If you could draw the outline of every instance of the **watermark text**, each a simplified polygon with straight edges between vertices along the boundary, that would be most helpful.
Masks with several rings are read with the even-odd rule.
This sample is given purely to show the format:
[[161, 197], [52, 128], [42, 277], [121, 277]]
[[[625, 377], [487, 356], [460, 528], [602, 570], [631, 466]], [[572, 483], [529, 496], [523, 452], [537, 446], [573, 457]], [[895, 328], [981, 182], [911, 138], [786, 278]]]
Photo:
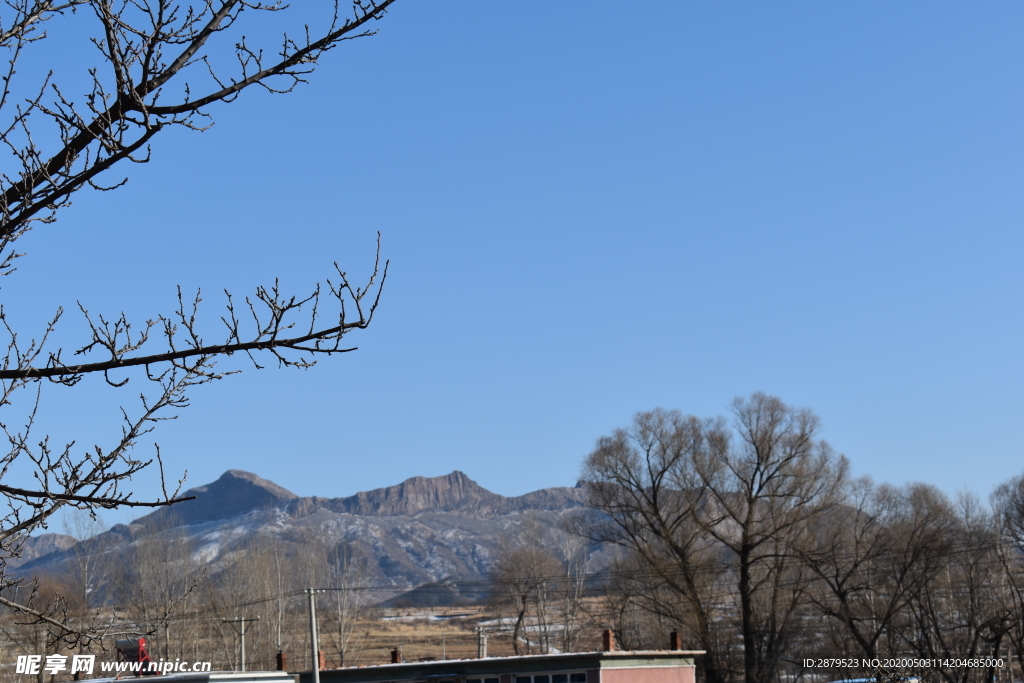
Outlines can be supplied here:
[[[59, 673], [82, 674], [92, 674], [96, 668], [96, 655], [65, 655], [53, 654], [51, 655], [19, 655], [16, 661], [16, 674], [37, 675], [42, 672], [54, 675]], [[211, 661], [182, 661], [178, 658], [173, 661], [160, 659], [159, 661], [134, 662], [127, 661], [107, 662], [99, 662], [99, 671], [106, 673], [154, 673], [165, 674], [182, 672], [186, 673], [211, 671]]]

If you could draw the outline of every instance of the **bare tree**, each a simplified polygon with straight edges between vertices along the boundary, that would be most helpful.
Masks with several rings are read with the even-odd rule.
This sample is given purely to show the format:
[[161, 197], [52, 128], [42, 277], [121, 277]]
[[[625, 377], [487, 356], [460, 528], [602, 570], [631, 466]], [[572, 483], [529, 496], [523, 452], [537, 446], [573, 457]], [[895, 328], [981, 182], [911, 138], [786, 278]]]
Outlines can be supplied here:
[[582, 608], [587, 586], [587, 545], [585, 539], [578, 534], [564, 533], [560, 534], [558, 547], [563, 565], [560, 589], [562, 597], [560, 630], [561, 628], [560, 648], [562, 652], [572, 652], [576, 650], [582, 626]]
[[283, 653], [291, 648], [295, 637], [293, 629], [287, 627], [289, 610], [294, 608], [299, 587], [296, 583], [296, 571], [297, 561], [277, 534], [259, 534], [250, 545], [255, 570], [259, 579], [258, 595], [262, 598], [266, 595], [266, 601], [261, 604], [261, 618], [273, 644], [274, 653]]
[[[248, 0], [145, 0], [9, 0], [0, 16], [0, 46], [8, 55], [0, 95], [1, 140], [9, 155], [0, 176], [0, 274], [11, 276], [18, 253], [14, 244], [31, 228], [53, 222], [79, 189], [111, 190], [125, 183], [124, 166], [149, 161], [159, 132], [176, 128], [203, 130], [211, 125], [213, 108], [234, 101], [253, 85], [273, 93], [287, 93], [304, 81], [327, 52], [346, 41], [372, 34], [371, 23], [383, 16], [394, 0], [355, 0], [347, 19], [336, 0], [307, 11], [324, 11], [320, 23], [302, 21], [271, 50], [250, 42], [244, 28], [263, 15], [287, 20], [289, 5]], [[357, 286], [337, 265], [334, 279], [302, 296], [285, 293], [276, 282], [240, 302], [227, 294], [225, 311], [208, 322], [199, 314], [200, 295], [185, 296], [179, 287], [177, 309], [137, 323], [123, 315], [96, 315], [79, 303], [87, 334], [66, 351], [58, 340], [64, 311], [60, 308], [37, 333], [20, 334], [7, 310], [0, 306], [0, 334], [6, 335], [6, 352], [0, 365], [0, 405], [6, 411], [0, 425], [9, 447], [0, 456], [1, 492], [8, 506], [0, 524], [0, 591], [16, 581], [5, 571], [4, 558], [18, 555], [23, 540], [61, 508], [153, 507], [177, 503], [179, 487], [166, 487], [158, 500], [138, 500], [125, 483], [161, 456], [141, 457], [134, 452], [140, 438], [188, 404], [188, 391], [239, 370], [214, 368], [218, 359], [241, 353], [260, 368], [259, 352], [283, 367], [309, 368], [319, 356], [351, 352], [345, 335], [370, 325], [388, 268], [379, 257], [366, 280]], [[121, 434], [106, 446], [81, 451], [71, 442], [61, 445], [36, 432], [43, 381], [65, 388], [74, 387], [88, 374], [99, 374], [113, 387], [142, 384], [137, 407], [120, 409]], [[49, 44], [57, 29], [77, 32], [91, 43], [96, 60], [83, 64], [79, 81], [57, 83], [46, 61], [59, 52]], [[0, 595], [0, 603], [32, 615], [51, 629], [51, 636], [71, 642], [81, 635], [55, 608], [32, 608]], [[21, 80], [42, 72], [40, 81]]]
[[694, 517], [703, 530], [735, 554], [744, 648], [745, 683], [763, 683], [773, 680], [806, 582], [794, 560], [794, 551], [813, 522], [838, 504], [846, 476], [846, 458], [834, 455], [827, 443], [816, 439], [818, 418], [808, 410], [791, 408], [776, 398], [758, 393], [747, 399], [734, 400], [735, 440], [721, 422], [707, 425], [705, 447], [693, 451], [694, 486], [685, 487], [691, 509], [702, 511]]
[[[224, 567], [216, 576], [210, 577], [203, 584], [203, 602], [213, 614], [212, 624], [218, 636], [217, 640], [222, 660], [230, 663], [230, 670], [252, 670], [255, 659], [259, 656], [266, 625], [262, 621], [262, 590], [265, 585], [262, 574], [261, 558], [246, 542], [235, 546], [223, 557]], [[241, 631], [245, 631], [246, 646], [244, 662], [241, 646]]]
[[[124, 605], [124, 612], [113, 612], [111, 627], [116, 626], [121, 632], [136, 635], [160, 634], [161, 650], [166, 660], [185, 640], [175, 624], [168, 619], [175, 611], [195, 598], [195, 590], [207, 572], [194, 556], [195, 549], [192, 540], [178, 520], [172, 516], [164, 518], [160, 523], [132, 526], [136, 535], [124, 549], [126, 562], [117, 583], [116, 604]], [[80, 631], [96, 637], [106, 634], [95, 626]]]
[[838, 641], [830, 646], [856, 647], [865, 659], [879, 659], [900, 652], [906, 642], [914, 641], [915, 628], [910, 616], [911, 606], [946, 567], [953, 545], [956, 523], [952, 508], [946, 498], [933, 487], [922, 484], [910, 484], [902, 487], [876, 486], [868, 479], [853, 482], [845, 498], [847, 504], [821, 519], [814, 533], [814, 543], [800, 550], [802, 559], [819, 580], [807, 598], [817, 612], [839, 624]]
[[[0, 44], [10, 54], [0, 104], [6, 115], [3, 141], [18, 166], [3, 175], [0, 187], [0, 236], [4, 248], [37, 222], [51, 222], [75, 192], [87, 186], [100, 188], [99, 178], [121, 162], [148, 162], [150, 141], [163, 130], [178, 127], [201, 131], [211, 124], [210, 106], [235, 100], [243, 90], [256, 85], [274, 93], [286, 93], [305, 81], [323, 55], [341, 42], [372, 34], [368, 24], [381, 17], [394, 0], [355, 0], [351, 18], [344, 18], [337, 2], [328, 5], [324, 24], [317, 33], [308, 24], [298, 37], [286, 35], [273, 52], [249, 43], [239, 27], [247, 13], [287, 11], [286, 5], [248, 0], [221, 0], [214, 2], [180, 2], [169, 0], [135, 3], [106, 0], [12, 0], [0, 28]], [[97, 63], [86, 66], [86, 93], [77, 101], [48, 75], [41, 82], [18, 88], [18, 67], [23, 60], [35, 58], [46, 48], [47, 28], [58, 22], [77, 21], [84, 24], [88, 18], [90, 40], [97, 50]], [[44, 144], [34, 127], [40, 118], [48, 122], [47, 133], [56, 134], [55, 144]], [[218, 47], [219, 41], [227, 41], [229, 58]], [[21, 92], [35, 95], [18, 101]]]
[[[997, 658], [1004, 643], [1012, 640], [1012, 631], [1019, 628], [1014, 602], [1007, 593], [1004, 575], [1000, 572], [999, 533], [992, 517], [972, 495], [962, 494], [952, 508], [953, 524], [947, 540], [947, 551], [942, 558], [941, 568], [915, 597], [908, 608], [913, 627], [907, 634], [906, 645], [920, 657], [941, 658]], [[937, 673], [948, 683], [963, 683], [994, 679], [995, 667], [973, 668], [938, 668]]]
[[[506, 536], [499, 545], [499, 552], [490, 572], [498, 601], [511, 607], [515, 615], [512, 637], [514, 653], [519, 654], [530, 654], [536, 648], [542, 653], [550, 652], [551, 603], [553, 584], [559, 582], [564, 571], [560, 562], [544, 536], [542, 527], [528, 519], [524, 524], [524, 528]], [[536, 638], [536, 645], [531, 638]]]
[[103, 594], [110, 580], [113, 568], [110, 555], [111, 548], [108, 535], [102, 534], [106, 529], [100, 518], [85, 510], [71, 510], [64, 520], [64, 531], [76, 541], [71, 545], [70, 577], [79, 593], [77, 598], [80, 602], [83, 613], [80, 617], [84, 624], [87, 613], [99, 608], [109, 596]]
[[[632, 427], [601, 439], [584, 464], [584, 474], [593, 507], [604, 515], [592, 518], [590, 533], [593, 539], [619, 543], [643, 559], [661, 584], [670, 588], [688, 607], [698, 643], [705, 650], [704, 675], [712, 683], [728, 679], [727, 649], [722, 649], [720, 618], [714, 612], [726, 598], [735, 597], [744, 659], [743, 671], [746, 683], [767, 683], [775, 678], [780, 658], [793, 632], [794, 620], [809, 578], [797, 560], [796, 548], [804, 542], [813, 523], [837, 504], [846, 476], [846, 459], [835, 455], [824, 441], [817, 440], [818, 420], [809, 410], [791, 408], [774, 397], [758, 394], [733, 402], [733, 428], [722, 418], [704, 420], [661, 410], [637, 414]], [[715, 598], [713, 577], [730, 576], [733, 593]]]
[[[672, 630], [679, 630], [691, 645], [697, 642], [697, 634], [692, 628], [692, 611], [686, 602], [680, 599], [673, 586], [660, 576], [673, 574], [673, 570], [667, 566], [659, 571], [652, 571], [649, 560], [635, 552], [623, 551], [601, 575], [599, 598], [589, 612], [595, 627], [613, 629], [618, 644], [628, 650], [659, 649], [665, 646], [666, 634]], [[727, 649], [715, 647], [714, 652], [721, 652]], [[721, 629], [727, 633], [732, 629]]]
[[996, 545], [1004, 604], [1012, 609], [1013, 618], [1007, 634], [1018, 660], [1024, 662], [1024, 476], [1019, 475], [997, 487], [992, 496], [992, 504], [998, 537]]
[[330, 606], [331, 627], [327, 634], [326, 640], [331, 643], [338, 656], [338, 666], [350, 666], [357, 663], [362, 638], [359, 628], [366, 615], [365, 569], [361, 558], [354, 555], [350, 546], [342, 541], [336, 541], [326, 554], [329, 566], [327, 596]]
[[728, 662], [730, 647], [718, 647], [725, 622], [717, 595], [716, 577], [722, 574], [721, 550], [696, 522], [696, 516], [684, 489], [692, 485], [692, 451], [703, 442], [704, 423], [695, 417], [687, 417], [675, 411], [656, 410], [635, 415], [631, 428], [615, 430], [612, 435], [600, 438], [596, 449], [584, 460], [583, 477], [593, 512], [578, 520], [577, 531], [595, 542], [619, 545], [626, 550], [627, 558], [645, 568], [643, 573], [630, 573], [631, 579], [643, 579], [647, 587], [629, 591], [632, 601], [623, 602], [623, 607], [639, 604], [686, 627], [689, 645], [707, 652], [701, 659], [701, 672], [708, 683], [723, 683], [731, 679]]

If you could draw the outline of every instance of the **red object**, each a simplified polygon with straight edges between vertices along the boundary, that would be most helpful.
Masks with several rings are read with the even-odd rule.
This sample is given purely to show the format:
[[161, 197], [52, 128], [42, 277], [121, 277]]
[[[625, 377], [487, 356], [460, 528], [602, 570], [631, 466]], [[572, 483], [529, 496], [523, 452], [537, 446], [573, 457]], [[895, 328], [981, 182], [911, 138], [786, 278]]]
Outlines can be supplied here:
[[151, 668], [152, 660], [146, 649], [146, 640], [143, 636], [136, 639], [124, 639], [116, 641], [116, 647], [118, 654], [118, 661], [131, 662], [140, 664], [139, 668], [132, 672], [137, 677], [151, 675], [161, 675], [160, 671], [154, 668]]

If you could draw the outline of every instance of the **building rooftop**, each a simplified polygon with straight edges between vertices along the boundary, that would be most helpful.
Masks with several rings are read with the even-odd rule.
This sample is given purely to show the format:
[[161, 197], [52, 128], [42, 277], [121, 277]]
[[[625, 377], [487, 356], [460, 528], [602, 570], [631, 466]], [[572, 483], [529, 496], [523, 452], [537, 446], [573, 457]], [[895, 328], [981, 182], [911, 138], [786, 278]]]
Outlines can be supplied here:
[[[367, 683], [387, 681], [420, 680], [451, 680], [494, 677], [508, 674], [527, 676], [535, 674], [610, 669], [663, 668], [694, 667], [694, 658], [704, 651], [660, 650], [628, 651], [614, 650], [576, 653], [565, 653], [406, 662], [320, 670], [319, 675], [321, 683]], [[312, 683], [311, 671], [299, 673], [299, 683]]]

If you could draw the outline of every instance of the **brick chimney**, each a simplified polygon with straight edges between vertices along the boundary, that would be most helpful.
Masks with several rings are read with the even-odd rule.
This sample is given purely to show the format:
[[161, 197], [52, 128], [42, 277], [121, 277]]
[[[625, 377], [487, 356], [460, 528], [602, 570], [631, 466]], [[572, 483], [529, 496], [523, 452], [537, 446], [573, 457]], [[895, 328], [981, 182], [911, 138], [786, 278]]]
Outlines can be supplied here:
[[283, 651], [278, 651], [276, 658], [276, 671], [287, 671], [287, 654]]
[[605, 629], [603, 633], [602, 650], [607, 652], [614, 651], [616, 648], [614, 633], [611, 629]]
[[391, 663], [394, 664], [401, 663], [402, 660], [400, 650], [396, 648], [391, 651]]
[[681, 636], [680, 636], [679, 632], [674, 630], [670, 634], [670, 650], [682, 650]]

